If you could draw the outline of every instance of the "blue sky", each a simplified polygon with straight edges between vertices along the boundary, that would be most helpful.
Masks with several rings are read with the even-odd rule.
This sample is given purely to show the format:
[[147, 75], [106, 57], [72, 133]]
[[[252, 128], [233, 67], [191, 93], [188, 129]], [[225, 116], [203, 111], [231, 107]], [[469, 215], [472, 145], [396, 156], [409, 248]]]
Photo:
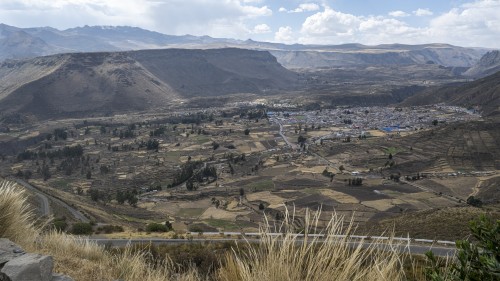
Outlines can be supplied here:
[[6, 24], [22, 27], [50, 26], [62, 29], [86, 25], [125, 25], [136, 26], [169, 34], [181, 35], [186, 34], [200, 35], [287, 43], [322, 44], [360, 43], [365, 44], [402, 43], [412, 44], [429, 43], [448, 43], [462, 46], [500, 48], [500, 0], [310, 0], [305, 1], [301, 0], [0, 0], [0, 21]]

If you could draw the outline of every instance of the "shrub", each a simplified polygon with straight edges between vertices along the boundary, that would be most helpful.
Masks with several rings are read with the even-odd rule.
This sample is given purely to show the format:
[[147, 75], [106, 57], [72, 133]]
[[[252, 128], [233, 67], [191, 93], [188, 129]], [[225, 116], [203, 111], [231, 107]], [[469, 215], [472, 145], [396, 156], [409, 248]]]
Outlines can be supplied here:
[[118, 232], [123, 232], [124, 230], [122, 226], [114, 225], [103, 225], [105, 226], [98, 227], [97, 230], [98, 232], [102, 232], [106, 234], [108, 234]]
[[172, 228], [164, 224], [156, 223], [151, 223], [146, 226], [146, 231], [149, 232], [168, 232], [168, 231], [172, 230]]
[[73, 225], [71, 231], [72, 234], [79, 235], [88, 235], [92, 234], [92, 227], [90, 223], [76, 223], [74, 224]]
[[427, 278], [434, 281], [447, 280], [493, 281], [500, 280], [500, 220], [495, 221], [491, 218], [482, 215], [479, 219], [470, 222], [470, 229], [473, 236], [477, 242], [472, 242], [465, 240], [460, 240], [456, 242], [457, 252], [454, 261], [449, 268], [444, 268], [438, 264], [438, 261], [431, 251], [427, 252], [426, 255], [431, 265], [426, 271]]
[[66, 221], [61, 219], [56, 219], [58, 220], [54, 220], [52, 224], [54, 229], [58, 231], [65, 231], [68, 225]]

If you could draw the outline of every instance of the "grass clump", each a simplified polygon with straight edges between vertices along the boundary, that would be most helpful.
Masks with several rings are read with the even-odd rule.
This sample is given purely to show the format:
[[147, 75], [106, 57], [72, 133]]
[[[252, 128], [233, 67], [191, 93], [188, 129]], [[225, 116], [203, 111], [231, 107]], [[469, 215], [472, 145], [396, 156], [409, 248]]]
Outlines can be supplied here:
[[39, 233], [39, 229], [35, 226], [34, 217], [27, 202], [27, 197], [23, 189], [17, 187], [16, 183], [8, 181], [2, 181], [0, 184], [0, 237], [9, 239], [14, 242], [21, 244], [28, 244], [30, 242], [35, 240]]
[[167, 280], [190, 281], [201, 280], [196, 270], [190, 269], [182, 273], [176, 271], [176, 267], [166, 256], [163, 263], [150, 264], [147, 257], [150, 253], [139, 251], [132, 251], [130, 246], [120, 253], [107, 251], [101, 246], [85, 238], [70, 235], [54, 230], [44, 231], [42, 227], [35, 226], [34, 217], [27, 202], [27, 197], [23, 189], [12, 182], [4, 181], [0, 183], [0, 237], [7, 238], [23, 247], [25, 250], [53, 256], [55, 264], [55, 271], [71, 276], [75, 281], [101, 280], [148, 281], [163, 281]]
[[[284, 233], [280, 236], [270, 235], [271, 228], [267, 226], [261, 228], [261, 242], [258, 247], [249, 247], [249, 251], [230, 253], [226, 255], [226, 265], [219, 270], [218, 278], [225, 281], [236, 280], [267, 280], [271, 281], [286, 280], [296, 281], [303, 280], [311, 281], [330, 280], [404, 280], [404, 273], [402, 269], [402, 256], [396, 248], [402, 245], [397, 245], [392, 241], [383, 244], [371, 243], [361, 243], [352, 245], [347, 238], [338, 235], [349, 234], [353, 229], [353, 222], [344, 228], [343, 218], [335, 215], [324, 230], [320, 231], [317, 227], [320, 215], [319, 211], [313, 214], [307, 213], [303, 235], [294, 232], [293, 217], [287, 212], [284, 220], [277, 232]], [[309, 233], [320, 233], [325, 235], [309, 237]]]

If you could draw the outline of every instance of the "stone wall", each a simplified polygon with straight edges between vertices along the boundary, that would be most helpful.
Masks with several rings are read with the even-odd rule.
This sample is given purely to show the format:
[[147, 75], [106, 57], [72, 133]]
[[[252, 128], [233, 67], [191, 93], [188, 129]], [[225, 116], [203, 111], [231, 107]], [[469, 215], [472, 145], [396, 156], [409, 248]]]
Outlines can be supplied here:
[[0, 238], [0, 281], [74, 281], [70, 277], [53, 273], [53, 257], [31, 253], [27, 253], [18, 245], [5, 238]]

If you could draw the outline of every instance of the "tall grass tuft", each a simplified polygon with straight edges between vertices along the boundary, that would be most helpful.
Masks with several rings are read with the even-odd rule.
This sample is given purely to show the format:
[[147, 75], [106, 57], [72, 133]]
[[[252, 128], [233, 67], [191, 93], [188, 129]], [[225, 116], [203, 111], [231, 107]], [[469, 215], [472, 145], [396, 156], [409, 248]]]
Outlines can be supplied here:
[[27, 250], [53, 256], [55, 263], [55, 271], [69, 275], [76, 281], [101, 280], [114, 280], [119, 279], [127, 281], [165, 281], [169, 280], [182, 281], [194, 281], [203, 280], [194, 269], [180, 274], [176, 272], [176, 266], [170, 262], [166, 256], [165, 262], [158, 265], [150, 263], [146, 257], [147, 252], [133, 252], [129, 246], [123, 252], [117, 253], [107, 251], [101, 246], [85, 238], [70, 235], [52, 230], [44, 232], [41, 227], [36, 227], [34, 223], [34, 215], [30, 210], [24, 190], [13, 182], [3, 181], [0, 185], [0, 237], [9, 239], [19, 244]]
[[[249, 251], [235, 251], [226, 255], [225, 264], [219, 271], [219, 279], [224, 281], [239, 280], [264, 280], [268, 281], [289, 280], [293, 281], [348, 280], [403, 280], [402, 257], [397, 248], [402, 246], [392, 240], [381, 243], [363, 241], [362, 243], [354, 244], [347, 238], [343, 236], [352, 232], [354, 225], [352, 220], [346, 227], [342, 216], [333, 215], [324, 231], [320, 232], [317, 227], [321, 211], [313, 213], [307, 212], [305, 219], [304, 236], [300, 236], [294, 232], [293, 222], [295, 217], [287, 212], [283, 222], [277, 230], [284, 233], [280, 236], [269, 235], [271, 229], [268, 222], [260, 231], [261, 237], [259, 246], [249, 247]], [[323, 233], [325, 237], [308, 237], [309, 233]]]
[[23, 189], [13, 182], [7, 181], [0, 181], [0, 237], [7, 238], [14, 242], [24, 245], [29, 243], [35, 240], [41, 230], [34, 225], [34, 214], [31, 212], [29, 204], [27, 202], [27, 197]]

